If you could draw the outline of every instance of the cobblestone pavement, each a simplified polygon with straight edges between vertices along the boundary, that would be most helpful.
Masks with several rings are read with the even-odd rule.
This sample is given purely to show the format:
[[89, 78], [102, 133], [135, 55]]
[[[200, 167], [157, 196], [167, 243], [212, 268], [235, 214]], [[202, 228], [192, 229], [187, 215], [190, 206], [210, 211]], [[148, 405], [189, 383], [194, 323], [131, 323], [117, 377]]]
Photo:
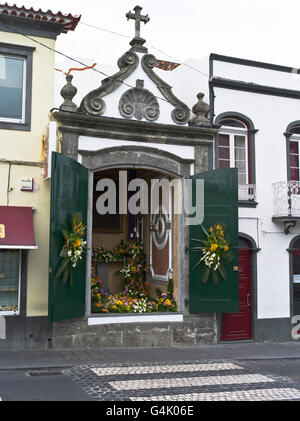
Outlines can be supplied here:
[[300, 400], [300, 389], [288, 378], [264, 372], [241, 362], [212, 362], [200, 363], [187, 361], [175, 363], [152, 363], [109, 365], [92, 364], [75, 367], [65, 370], [65, 374], [71, 377], [76, 383], [80, 385], [89, 396], [98, 401], [256, 401], [289, 400]]

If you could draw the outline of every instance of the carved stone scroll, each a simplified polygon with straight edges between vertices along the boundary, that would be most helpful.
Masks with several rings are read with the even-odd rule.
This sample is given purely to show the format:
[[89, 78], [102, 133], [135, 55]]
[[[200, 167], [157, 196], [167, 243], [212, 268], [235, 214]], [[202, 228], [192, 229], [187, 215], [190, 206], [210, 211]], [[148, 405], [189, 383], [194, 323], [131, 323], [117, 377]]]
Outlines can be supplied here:
[[150, 54], [145, 54], [143, 57], [141, 62], [143, 69], [148, 76], [156, 85], [159, 90], [166, 99], [175, 107], [171, 114], [173, 121], [177, 124], [181, 125], [185, 124], [189, 121], [190, 117], [190, 111], [187, 105], [182, 102], [174, 95], [172, 91], [172, 87], [165, 82], [152, 70], [155, 65], [156, 61], [156, 57]]
[[134, 72], [138, 65], [139, 61], [138, 55], [131, 51], [127, 51], [118, 61], [118, 66], [120, 71], [113, 75], [103, 80], [101, 86], [97, 89], [93, 90], [84, 97], [79, 108], [79, 111], [94, 115], [100, 116], [105, 112], [106, 106], [103, 97], [109, 94], [117, 89], [128, 76]]

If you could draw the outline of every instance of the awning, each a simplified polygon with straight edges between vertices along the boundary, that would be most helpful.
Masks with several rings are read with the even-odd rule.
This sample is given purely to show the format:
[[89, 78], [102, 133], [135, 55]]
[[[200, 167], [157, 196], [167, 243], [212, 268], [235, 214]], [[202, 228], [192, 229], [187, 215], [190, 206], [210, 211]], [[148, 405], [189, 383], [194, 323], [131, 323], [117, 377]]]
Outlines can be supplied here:
[[21, 249], [36, 249], [37, 247], [35, 243], [32, 207], [0, 206], [0, 248]]

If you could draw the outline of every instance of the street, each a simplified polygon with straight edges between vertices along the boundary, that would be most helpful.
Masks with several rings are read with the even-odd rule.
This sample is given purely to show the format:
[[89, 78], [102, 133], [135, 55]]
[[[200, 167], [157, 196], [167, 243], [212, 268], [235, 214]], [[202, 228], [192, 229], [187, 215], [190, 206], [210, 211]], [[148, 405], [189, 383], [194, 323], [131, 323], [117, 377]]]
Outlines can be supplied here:
[[108, 363], [102, 364], [89, 362], [69, 368], [13, 370], [0, 370], [0, 397], [2, 401], [133, 401], [257, 401], [300, 400], [300, 359], [296, 358], [282, 359], [205, 361], [168, 361], [156, 363], [150, 362], [128, 363]]

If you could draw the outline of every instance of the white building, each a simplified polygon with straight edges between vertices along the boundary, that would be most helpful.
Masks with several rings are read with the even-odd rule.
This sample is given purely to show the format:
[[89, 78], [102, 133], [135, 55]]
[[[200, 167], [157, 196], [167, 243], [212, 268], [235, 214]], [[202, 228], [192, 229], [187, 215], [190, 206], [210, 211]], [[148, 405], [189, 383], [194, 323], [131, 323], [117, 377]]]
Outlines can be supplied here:
[[[300, 76], [295, 68], [212, 54], [200, 61], [191, 60], [172, 71], [170, 75], [179, 95], [190, 107], [193, 100], [192, 92], [198, 89], [205, 93], [206, 101], [210, 103], [210, 117], [212, 122], [221, 126], [220, 133], [215, 137], [213, 168], [232, 166], [239, 166], [239, 231], [244, 240], [242, 246], [251, 248], [251, 287], [242, 299], [249, 317], [248, 338], [267, 340], [287, 340], [291, 338], [291, 317], [300, 313], [299, 302], [300, 298], [299, 269], [300, 226], [298, 220], [300, 215], [299, 198], [299, 122]], [[226, 324], [233, 339], [238, 339], [240, 327], [237, 320], [237, 328], [234, 334]], [[189, 79], [188, 90], [182, 82]], [[203, 73], [209, 74], [207, 79]]]
[[[153, 58], [135, 38], [132, 42], [133, 48], [122, 56], [123, 64], [120, 69], [126, 71], [125, 62], [131, 53], [136, 53], [136, 58], [130, 63], [131, 69], [126, 78], [122, 76], [120, 85], [106, 89], [105, 83], [99, 88], [99, 74], [91, 70], [75, 73], [74, 84], [78, 89], [78, 96], [71, 95], [54, 117], [60, 124], [62, 151], [89, 169], [89, 190], [93, 189], [93, 180], [109, 175], [116, 177], [117, 168], [134, 169], [149, 182], [150, 173], [156, 172], [156, 177], [162, 177], [165, 171], [169, 176], [188, 177], [203, 171], [238, 167], [238, 200], [239, 266], [232, 269], [239, 272], [238, 312], [226, 313], [211, 309], [209, 318], [200, 315], [195, 323], [205, 320], [205, 327], [211, 334], [205, 340], [214, 342], [239, 340], [272, 341], [287, 341], [297, 338], [297, 329], [292, 329], [300, 310], [300, 240], [299, 163], [300, 117], [298, 108], [300, 96], [299, 84], [300, 80], [297, 70], [289, 67], [212, 54], [202, 60], [190, 60], [166, 72], [156, 68], [154, 72], [172, 86], [176, 101], [172, 93], [165, 102], [160, 102], [162, 95], [161, 86], [168, 90], [153, 73]], [[175, 337], [187, 338], [176, 343], [198, 344], [190, 338], [200, 333], [194, 325], [188, 335], [191, 314], [204, 312], [191, 310], [187, 303], [193, 299], [189, 291], [188, 258], [183, 256], [187, 240], [184, 223], [174, 219], [167, 235], [169, 247], [162, 259], [168, 261], [166, 274], [152, 275], [153, 286], [164, 281], [173, 273], [179, 314], [173, 320], [179, 322], [186, 320], [169, 341], [176, 345]], [[131, 107], [128, 116], [124, 110], [130, 86], [132, 91], [140, 90], [158, 101], [155, 118], [142, 122], [143, 117], [134, 114]], [[197, 108], [193, 108], [198, 92], [203, 92], [209, 109], [207, 125], [192, 126], [187, 118], [182, 122], [170, 117], [175, 102], [186, 110], [185, 104], [199, 116]], [[87, 286], [86, 314], [89, 324], [127, 323], [129, 319], [115, 318], [91, 317]], [[90, 217], [89, 237], [90, 245], [98, 247], [103, 238], [112, 246], [113, 235], [99, 237], [92, 226], [91, 205], [94, 195], [89, 195]], [[151, 251], [152, 238], [151, 223], [145, 218], [143, 224], [152, 273], [155, 265]], [[180, 168], [176, 174], [163, 166], [165, 157]], [[172, 318], [160, 318], [158, 314], [154, 321], [172, 322]], [[57, 82], [60, 90], [62, 86], [61, 74], [57, 73]], [[79, 329], [78, 337], [83, 337], [85, 328], [83, 324]], [[72, 65], [68, 62], [60, 65], [65, 71]], [[71, 324], [63, 327], [62, 332], [74, 329]], [[56, 106], [60, 107], [61, 99], [56, 95]], [[141, 323], [141, 319], [130, 318], [133, 323]], [[117, 346], [127, 346], [116, 339]], [[131, 103], [136, 107], [137, 101], [130, 99]], [[61, 330], [57, 324], [57, 338]], [[104, 97], [105, 107], [100, 103]]]

